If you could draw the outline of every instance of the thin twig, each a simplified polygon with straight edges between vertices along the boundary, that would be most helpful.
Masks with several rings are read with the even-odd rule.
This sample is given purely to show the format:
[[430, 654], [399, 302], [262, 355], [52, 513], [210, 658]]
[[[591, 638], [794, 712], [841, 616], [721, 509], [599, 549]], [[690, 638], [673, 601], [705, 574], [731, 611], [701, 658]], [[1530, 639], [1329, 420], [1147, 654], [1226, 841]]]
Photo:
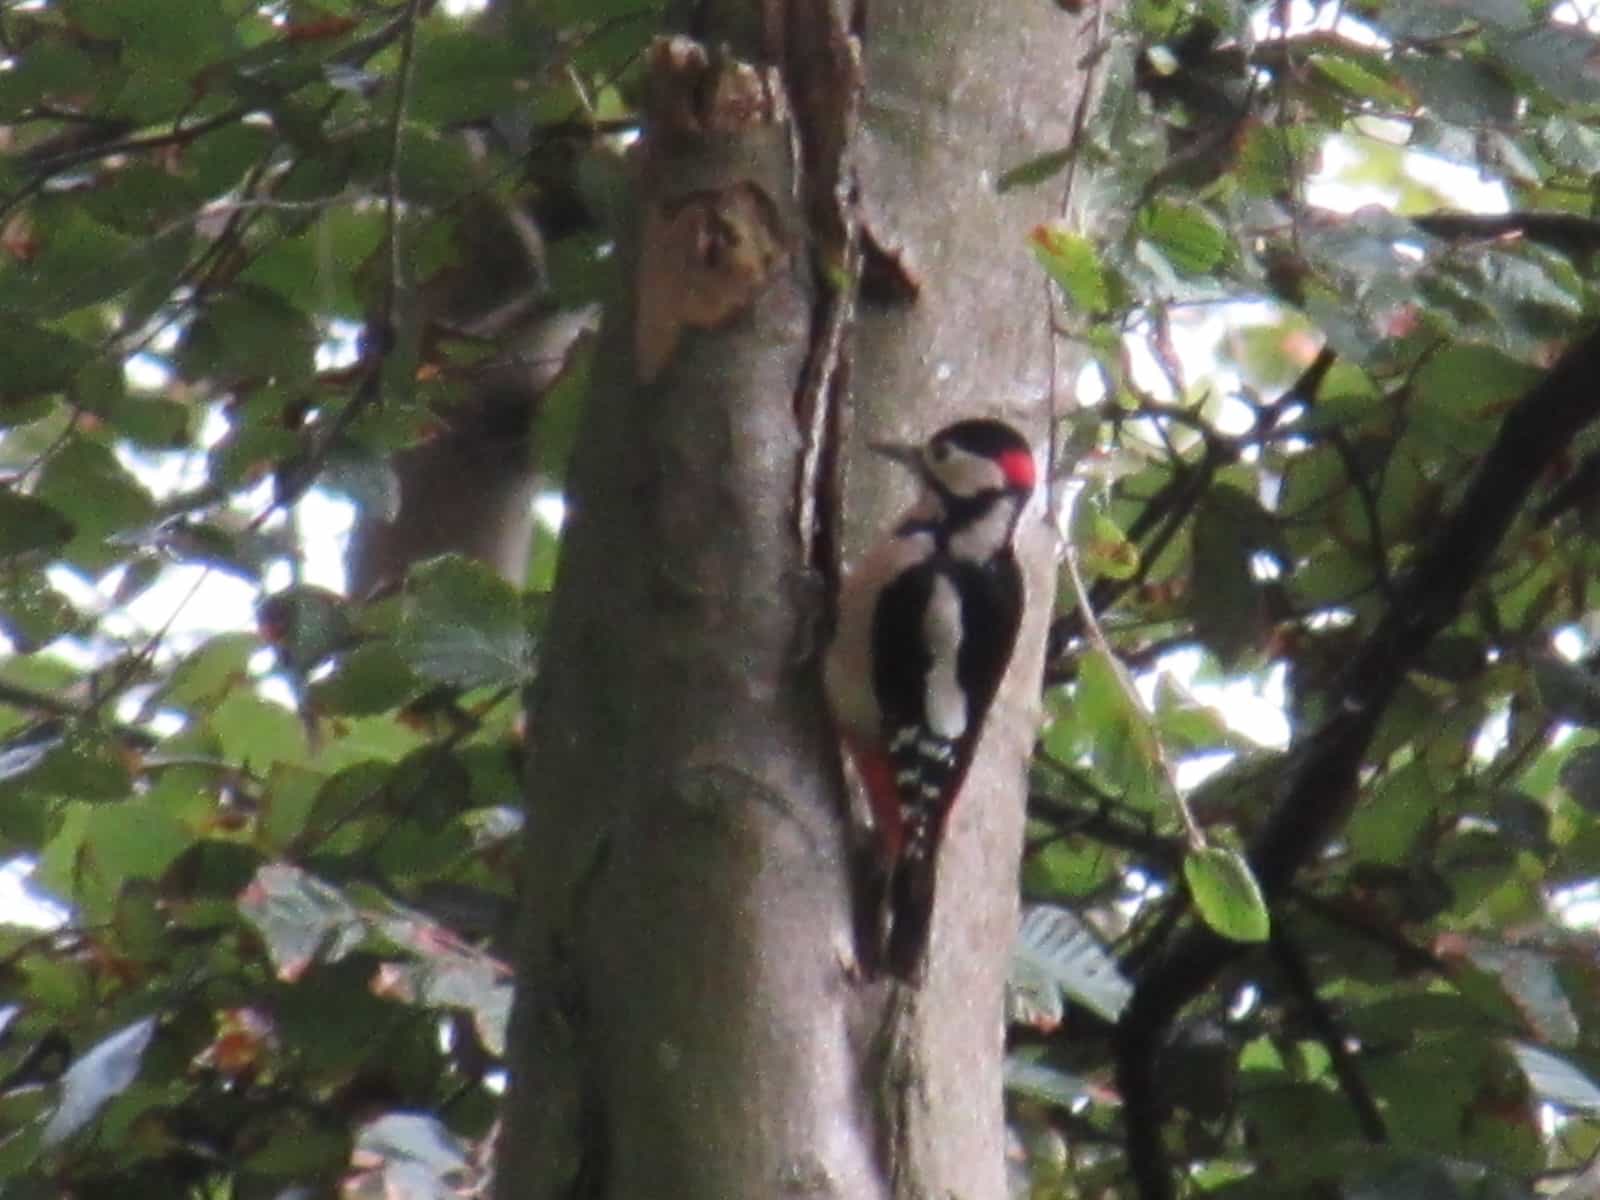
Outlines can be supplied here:
[[[1176, 778], [1164, 748], [1134, 684], [1106, 638], [1093, 609], [1079, 566], [1076, 548], [1070, 536], [1064, 539], [1063, 557], [1087, 634], [1093, 644], [1104, 656], [1125, 701], [1140, 718], [1147, 721], [1153, 758], [1165, 782], [1168, 796], [1179, 816], [1189, 847], [1197, 851], [1205, 847], [1206, 840], [1177, 784]], [[1071, 517], [1084, 494], [1082, 488], [1069, 498], [1067, 529], [1072, 527]]]
[[1383, 948], [1393, 955], [1407, 971], [1422, 971], [1442, 976], [1448, 974], [1448, 967], [1429, 950], [1410, 941], [1401, 932], [1374, 918], [1356, 906], [1341, 906], [1302, 887], [1294, 886], [1287, 893], [1299, 909], [1343, 930]]
[[173, 607], [163, 622], [146, 638], [141, 646], [123, 660], [113, 673], [112, 681], [104, 690], [99, 692], [83, 710], [83, 717], [93, 719], [102, 710], [108, 701], [120, 695], [146, 664], [152, 661], [174, 625], [187, 607], [196, 597], [215, 569], [211, 564], [203, 564], [191, 585]]
[[1273, 921], [1270, 948], [1272, 956], [1291, 992], [1298, 999], [1308, 1023], [1328, 1053], [1335, 1078], [1354, 1112], [1363, 1135], [1368, 1142], [1381, 1145], [1388, 1143], [1388, 1133], [1376, 1100], [1361, 1075], [1359, 1067], [1332, 1012], [1317, 994], [1315, 982], [1304, 956], [1285, 930], [1282, 921]]
[[402, 158], [402, 133], [413, 73], [415, 31], [422, 0], [407, 0], [401, 26], [399, 59], [395, 79], [395, 89], [385, 166], [385, 236], [389, 259], [389, 272], [385, 290], [383, 341], [383, 353], [387, 353], [396, 334], [398, 300], [403, 278], [404, 264], [400, 234], [400, 170]]
[[[1432, 640], [1458, 613], [1543, 474], [1578, 434], [1600, 419], [1600, 405], [1591, 383], [1600, 368], [1600, 329], [1573, 343], [1563, 357], [1509, 409], [1463, 496], [1419, 554], [1388, 609], [1352, 655], [1333, 690], [1334, 706], [1313, 733], [1297, 739], [1267, 815], [1250, 842], [1249, 864], [1268, 898], [1281, 896], [1345, 823], [1360, 793], [1361, 767], [1394, 695]], [[1159, 1050], [1173, 1021], [1187, 1004], [1208, 990], [1244, 949], [1198, 924], [1171, 943], [1141, 976], [1117, 1026], [1117, 1082], [1125, 1102], [1128, 1162], [1141, 1200], [1167, 1200], [1177, 1193], [1164, 1138], [1163, 1082], [1158, 1073]]]
[[416, 25], [423, 0], [409, 0], [398, 21], [400, 46], [385, 162], [384, 237], [388, 266], [375, 346], [369, 348], [364, 374], [349, 401], [336, 412], [325, 428], [317, 428], [305, 455], [279, 466], [275, 480], [276, 490], [273, 502], [253, 523], [258, 526], [272, 511], [292, 505], [314, 482], [329, 451], [337, 445], [362, 413], [382, 399], [382, 369], [399, 338], [401, 295], [407, 288], [401, 223], [400, 172], [402, 164], [403, 129], [413, 72]]
[[[1082, 61], [1084, 72], [1069, 137], [1066, 170], [1059, 210], [1062, 219], [1069, 219], [1078, 163], [1086, 134], [1090, 107], [1097, 94], [1097, 74], [1107, 46], [1104, 37], [1104, 0], [1096, 0], [1094, 7], [1094, 29], [1091, 49]], [[1056, 313], [1062, 300], [1055, 285], [1047, 276], [1042, 280], [1045, 291], [1050, 389], [1048, 400], [1049, 417], [1047, 439], [1046, 514], [1051, 521], [1056, 519], [1056, 494], [1059, 446], [1059, 360], [1057, 340], [1062, 328]]]
[[94, 143], [41, 160], [34, 165], [35, 173], [17, 190], [0, 201], [0, 221], [41, 191], [57, 176], [78, 166], [120, 154], [134, 154], [188, 143], [201, 135], [237, 122], [254, 110], [252, 105], [237, 105], [211, 117], [167, 132]]

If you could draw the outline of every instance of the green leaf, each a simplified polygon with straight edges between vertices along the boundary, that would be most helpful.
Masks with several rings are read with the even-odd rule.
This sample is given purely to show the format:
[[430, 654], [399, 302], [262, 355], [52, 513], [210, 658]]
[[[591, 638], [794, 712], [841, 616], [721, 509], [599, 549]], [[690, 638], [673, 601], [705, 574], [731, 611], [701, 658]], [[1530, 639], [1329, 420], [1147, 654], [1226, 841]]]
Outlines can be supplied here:
[[1097, 648], [1083, 658], [1080, 666], [1075, 700], [1076, 716], [1084, 731], [1088, 749], [1102, 775], [1124, 790], [1129, 801], [1143, 807], [1155, 804], [1167, 795], [1167, 779], [1161, 766], [1160, 747], [1147, 714], [1134, 701], [1122, 665]]
[[1086, 1079], [1037, 1061], [1014, 1054], [1007, 1057], [1003, 1069], [1004, 1087], [1007, 1093], [1045, 1104], [1052, 1105], [1066, 1111], [1075, 1111], [1084, 1100], [1093, 1096], [1094, 1090]]
[[[444, 206], [457, 201], [465, 194], [482, 187], [481, 178], [463, 138], [446, 135], [432, 127], [409, 122], [403, 127], [397, 171], [401, 198], [421, 205]], [[390, 133], [384, 126], [355, 141], [356, 169], [375, 180], [381, 180], [387, 171], [390, 153]]]
[[1410, 99], [1405, 90], [1391, 81], [1385, 73], [1385, 59], [1375, 52], [1370, 54], [1358, 56], [1346, 53], [1321, 53], [1309, 55], [1308, 63], [1328, 81], [1357, 99], [1368, 100], [1390, 107], [1403, 107]]
[[1485, 345], [1457, 343], [1428, 358], [1415, 377], [1415, 400], [1411, 411], [1423, 431], [1443, 444], [1468, 452], [1485, 450], [1498, 430], [1499, 420], [1506, 408], [1540, 378], [1541, 372]]
[[204, 728], [219, 739], [224, 757], [256, 770], [265, 770], [275, 763], [302, 763], [307, 756], [306, 733], [300, 719], [281, 705], [241, 690], [235, 690], [208, 712]]
[[173, 276], [182, 267], [192, 234], [188, 223], [131, 236], [93, 219], [79, 208], [68, 209], [58, 221], [40, 228], [41, 250], [22, 270], [0, 275], [7, 294], [6, 307], [39, 315], [61, 316], [113, 298], [153, 276]]
[[155, 515], [155, 506], [150, 496], [105, 443], [81, 436], [73, 438], [50, 460], [40, 480], [37, 495], [72, 520], [76, 532], [63, 554], [74, 562], [93, 568], [108, 565], [124, 556], [126, 549], [111, 543], [113, 535], [147, 525]]
[[1263, 942], [1270, 936], [1270, 915], [1258, 883], [1243, 857], [1234, 851], [1218, 846], [1210, 846], [1190, 851], [1184, 861], [1184, 877], [1197, 909], [1208, 926], [1226, 938], [1241, 942]]
[[1082, 921], [1069, 910], [1049, 905], [1034, 905], [1023, 916], [1013, 948], [1010, 986], [1014, 1012], [1020, 995], [1030, 997], [1028, 1006], [1035, 1016], [1028, 1023], [1041, 1028], [1052, 1028], [1061, 1021], [1061, 995], [1082, 1004], [1109, 1022], [1116, 1022], [1132, 993], [1132, 984], [1124, 977], [1113, 960]]
[[51, 505], [34, 497], [18, 493], [7, 486], [0, 489], [0, 560], [35, 551], [56, 548], [70, 541], [76, 531], [73, 522]]
[[1141, 212], [1138, 227], [1143, 237], [1155, 246], [1180, 274], [1192, 276], [1209, 276], [1223, 265], [1232, 247], [1231, 237], [1207, 212], [1196, 206], [1186, 206], [1155, 200]]
[[[32, 571], [0, 575], [0, 630], [15, 643], [17, 650], [25, 654], [74, 629], [79, 623], [79, 614], [62, 594], [52, 587], [43, 575]], [[0, 499], [0, 542], [5, 537], [4, 502]]]
[[1141, 563], [1138, 548], [1125, 534], [1119, 525], [1103, 512], [1090, 506], [1080, 504], [1075, 506], [1074, 534], [1080, 556], [1083, 573], [1089, 578], [1100, 577], [1118, 580], [1132, 579], [1138, 572]]
[[1034, 255], [1064, 292], [1071, 303], [1081, 312], [1093, 314], [1105, 311], [1110, 304], [1110, 290], [1105, 269], [1092, 242], [1057, 221], [1035, 227], [1029, 239]]
[[1545, 1102], [1573, 1112], [1600, 1113], [1600, 1089], [1588, 1074], [1564, 1058], [1535, 1046], [1519, 1041], [1511, 1041], [1509, 1047], [1514, 1059], [1525, 1074], [1532, 1089]]
[[1092, 896], [1116, 875], [1116, 861], [1098, 844], [1086, 839], [1063, 839], [1052, 839], [1037, 851], [1026, 855], [1022, 869], [1024, 888], [1029, 895], [1059, 897], [1069, 899]]
[[42, 1132], [42, 1144], [47, 1147], [57, 1146], [87, 1125], [109, 1100], [127, 1090], [137, 1078], [143, 1058], [156, 1029], [155, 1017], [146, 1017], [99, 1041], [68, 1068], [61, 1081], [61, 1101]]
[[1600, 679], [1585, 669], [1555, 655], [1542, 653], [1532, 656], [1531, 664], [1534, 685], [1541, 702], [1553, 715], [1576, 724], [1600, 728]]
[[197, 376], [261, 376], [282, 381], [298, 380], [310, 376], [318, 335], [308, 315], [290, 305], [275, 293], [259, 286], [239, 285], [205, 306], [187, 331], [179, 357], [186, 373]]
[[118, 0], [114, 3], [73, 5], [73, 14], [94, 34], [125, 43], [126, 48], [139, 50], [178, 73], [202, 67], [208, 56], [219, 53], [225, 46], [231, 27], [226, 8], [210, 0]]
[[157, 880], [179, 855], [193, 843], [194, 837], [181, 823], [165, 811], [141, 799], [132, 799], [94, 807], [89, 814], [84, 833], [82, 865], [97, 871], [108, 886], [118, 888], [128, 879]]
[[43, 763], [65, 740], [62, 723], [58, 721], [49, 721], [27, 726], [0, 741], [0, 781], [6, 781], [30, 774]]
[[364, 315], [362, 294], [372, 289], [374, 255], [382, 241], [384, 225], [381, 209], [361, 210], [338, 204], [324, 212], [316, 222], [293, 236], [281, 237], [266, 248], [241, 275], [240, 280], [268, 288], [293, 307], [359, 320]]
[[84, 211], [110, 228], [147, 239], [153, 231], [192, 215], [205, 198], [185, 177], [149, 164], [135, 162], [118, 170], [101, 186], [88, 192], [84, 199]]
[[40, 37], [25, 53], [12, 57], [8, 64], [12, 69], [0, 73], [0, 117], [10, 122], [46, 98], [65, 93], [92, 90], [98, 78], [103, 79], [104, 65], [84, 47], [60, 37]]
[[287, 851], [301, 835], [308, 824], [325, 778], [321, 773], [291, 764], [279, 762], [273, 765], [267, 776], [260, 800], [260, 841], [273, 851]]
[[264, 639], [273, 646], [281, 664], [296, 674], [304, 674], [338, 652], [352, 647], [356, 635], [352, 624], [350, 606], [344, 596], [326, 589], [301, 584], [263, 598], [257, 609], [257, 623]]
[[1031, 186], [1046, 181], [1061, 172], [1072, 160], [1075, 151], [1071, 148], [1064, 148], [1039, 155], [1004, 172], [997, 183], [997, 191], [1002, 194], [1017, 188]]
[[1421, 102], [1442, 121], [1471, 125], [1488, 124], [1514, 120], [1518, 102], [1517, 93], [1508, 84], [1503, 73], [1475, 58], [1432, 54], [1400, 55], [1395, 62], [1396, 71]]
[[372, 641], [363, 644], [341, 657], [333, 673], [313, 684], [311, 690], [312, 705], [318, 713], [373, 714], [389, 711], [415, 698], [423, 686], [396, 647], [386, 641]]
[[1270, 625], [1263, 594], [1255, 579], [1255, 559], [1259, 553], [1281, 563], [1287, 559], [1275, 519], [1252, 497], [1228, 484], [1211, 488], [1198, 507], [1193, 527], [1190, 575], [1190, 594], [1197, 632], [1226, 669], [1233, 666], [1264, 641]]
[[1542, 125], [1539, 132], [1540, 148], [1561, 167], [1576, 174], [1587, 175], [1600, 174], [1600, 132], [1579, 121], [1563, 116], [1551, 116]]
[[523, 683], [532, 675], [533, 645], [516, 592], [485, 565], [449, 555], [414, 568], [408, 580], [405, 611], [398, 647], [412, 669], [424, 678], [463, 688]]
[[[248, 1155], [242, 1158], [241, 1164], [251, 1175], [292, 1179], [337, 1177], [350, 1158], [349, 1137], [341, 1130], [314, 1127], [306, 1115], [285, 1113], [270, 1130], [263, 1130], [264, 1144], [253, 1143]], [[441, 1197], [441, 1193], [432, 1191], [431, 1196]], [[293, 1187], [278, 1192], [294, 1192]]]
[[399, 517], [401, 498], [401, 483], [389, 456], [346, 438], [331, 448], [325, 456], [317, 482], [323, 488], [342, 496], [361, 509], [363, 518], [392, 523]]
[[239, 900], [240, 913], [259, 931], [280, 979], [297, 979], [316, 961], [337, 962], [366, 940], [369, 928], [356, 908], [345, 897], [343, 892], [300, 869], [284, 864], [264, 865]]
[[528, 79], [543, 70], [543, 64], [528, 54], [526, 46], [510, 39], [488, 36], [480, 31], [458, 30], [418, 40], [408, 114], [414, 120], [441, 124], [491, 116], [517, 107]]
[[1250, 194], [1261, 196], [1281, 195], [1291, 188], [1307, 157], [1315, 152], [1316, 146], [1313, 130], [1298, 126], [1283, 128], [1262, 124], [1253, 126], [1245, 135], [1240, 150], [1238, 174], [1241, 183]]
[[419, 1195], [442, 1196], [456, 1189], [455, 1181], [468, 1175], [473, 1165], [459, 1139], [436, 1117], [409, 1113], [390, 1113], [367, 1123], [358, 1131], [354, 1154], [363, 1162], [385, 1163], [399, 1176], [407, 1179]]
[[[189, 422], [194, 413], [192, 406], [176, 401], [150, 396], [102, 395], [95, 407], [103, 409], [108, 421], [117, 434], [138, 446], [158, 450], [183, 450], [188, 448], [190, 433]], [[74, 394], [82, 401], [84, 380], [94, 375], [94, 370], [81, 373]], [[120, 369], [116, 369], [114, 384], [120, 388], [122, 374]]]
[[67, 386], [76, 374], [93, 356], [91, 348], [74, 338], [15, 316], [0, 312], [0, 388], [8, 402], [16, 398], [59, 391]]
[[1561, 786], [1575, 802], [1591, 813], [1600, 811], [1600, 744], [1592, 744], [1575, 749], [1566, 759], [1560, 768], [1559, 779]]
[[249, 680], [248, 661], [261, 646], [260, 638], [248, 633], [228, 633], [213, 636], [191, 651], [173, 671], [163, 698], [168, 703], [194, 711], [203, 711], [213, 707], [229, 693]]
[[1488, 31], [1486, 39], [1491, 50], [1499, 60], [1533, 81], [1556, 100], [1576, 105], [1593, 105], [1596, 93], [1595, 63], [1600, 60], [1600, 40], [1579, 25], [1538, 23], [1530, 26], [1518, 21], [1519, 28]]
[[47, 791], [81, 800], [114, 800], [124, 798], [131, 790], [131, 781], [127, 764], [120, 746], [103, 730], [84, 722], [73, 724], [67, 735], [42, 763], [29, 783], [36, 791]]
[[1387, 774], [1372, 793], [1363, 797], [1347, 827], [1347, 836], [1352, 850], [1360, 860], [1399, 866], [1405, 862], [1413, 845], [1434, 820], [1439, 798], [1424, 761], [1416, 760]]

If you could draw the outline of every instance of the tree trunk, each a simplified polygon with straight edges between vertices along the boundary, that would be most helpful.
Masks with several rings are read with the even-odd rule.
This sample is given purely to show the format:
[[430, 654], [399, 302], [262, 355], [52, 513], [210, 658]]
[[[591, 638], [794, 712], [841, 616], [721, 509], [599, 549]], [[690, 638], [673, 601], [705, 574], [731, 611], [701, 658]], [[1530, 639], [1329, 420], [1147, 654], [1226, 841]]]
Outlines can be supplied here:
[[1001, 7], [959, 1], [874, 3], [864, 30], [817, 2], [743, 3], [707, 14], [689, 38], [656, 43], [649, 120], [636, 156], [634, 218], [618, 240], [624, 295], [607, 309], [589, 408], [569, 476], [570, 516], [542, 671], [530, 707], [528, 863], [510, 1095], [500, 1154], [501, 1197], [750, 1198], [780, 1195], [997, 1198], [1005, 1195], [1001, 1092], [1002, 988], [1012, 937], [1025, 777], [1051, 596], [1050, 539], [1041, 521], [1024, 522], [1031, 605], [1015, 661], [957, 811], [943, 857], [927, 981], [920, 989], [860, 979], [852, 957], [847, 802], [819, 685], [819, 639], [839, 545], [852, 555], [907, 497], [857, 453], [867, 435], [921, 436], [962, 415], [1003, 415], [1043, 443], [1053, 377], [1044, 285], [1026, 250], [1026, 233], [1059, 202], [1059, 188], [998, 196], [1000, 172], [1067, 139], [1092, 24], [1046, 5]]

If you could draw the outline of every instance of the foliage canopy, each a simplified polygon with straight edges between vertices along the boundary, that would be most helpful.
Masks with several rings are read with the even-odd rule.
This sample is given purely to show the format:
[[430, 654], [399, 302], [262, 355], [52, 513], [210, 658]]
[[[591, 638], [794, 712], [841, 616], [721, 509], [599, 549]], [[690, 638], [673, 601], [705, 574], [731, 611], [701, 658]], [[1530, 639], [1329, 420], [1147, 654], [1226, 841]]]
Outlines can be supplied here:
[[[1057, 286], [1052, 321], [1087, 365], [1080, 397], [1061, 397], [1061, 441], [1081, 455], [1072, 537], [1103, 636], [1066, 604], [1056, 623], [1021, 887], [1030, 909], [1016, 948], [1010, 1070], [1020, 1189], [1039, 1197], [1097, 1196], [1135, 1176], [1144, 1194], [1520, 1195], [1581, 1170], [1600, 1146], [1600, 1012], [1588, 910], [1600, 854], [1600, 686], [1595, 679], [1593, 377], [1550, 367], [1596, 319], [1599, 16], [1581, 4], [1534, 0], [1297, 4], [1141, 0], [1082, 20], [1103, 93], [1073, 143], [993, 168], [998, 188], [1054, 188], [1083, 220], [1020, 230]], [[605, 209], [636, 114], [638, 61], [660, 15], [639, 2], [499, 3], [482, 16], [424, 3], [46, 0], [0, 9], [0, 632], [0, 853], [35, 857], [34, 883], [68, 907], [60, 928], [0, 927], [0, 1177], [15, 1193], [275, 1195], [292, 1186], [471, 1186], [493, 1117], [508, 995], [504, 937], [518, 833], [517, 691], [533, 673], [556, 545], [544, 534], [523, 593], [463, 558], [421, 565], [399, 593], [356, 609], [308, 577], [304, 548], [320, 495], [395, 516], [394, 450], [430, 438], [509, 349], [486, 312], [441, 319], [441, 298], [485, 286], [478, 241], [519, 212], [537, 229], [536, 310], [576, 311], [605, 295]], [[539, 403], [532, 440], [545, 488], [557, 493], [586, 372], [581, 345]], [[209, 628], [184, 600], [224, 579], [254, 599], [255, 629]], [[1471, 176], [1497, 189], [1504, 211], [1461, 212], [1451, 191]], [[1233, 711], [1254, 690], [1282, 711], [1271, 737]], [[1126, 673], [1155, 681], [1148, 706], [1130, 696]], [[1175, 774], [1199, 834], [1171, 801]]]

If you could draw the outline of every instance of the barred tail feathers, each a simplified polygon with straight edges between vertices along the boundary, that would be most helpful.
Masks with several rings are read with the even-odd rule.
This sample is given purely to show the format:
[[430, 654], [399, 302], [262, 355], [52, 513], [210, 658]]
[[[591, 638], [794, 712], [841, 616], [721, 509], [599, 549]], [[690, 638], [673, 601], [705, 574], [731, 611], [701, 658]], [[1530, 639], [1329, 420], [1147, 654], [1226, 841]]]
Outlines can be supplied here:
[[935, 894], [936, 855], [918, 857], [904, 856], [897, 864], [890, 882], [890, 924], [884, 960], [887, 972], [908, 983], [921, 982], [930, 934]]

